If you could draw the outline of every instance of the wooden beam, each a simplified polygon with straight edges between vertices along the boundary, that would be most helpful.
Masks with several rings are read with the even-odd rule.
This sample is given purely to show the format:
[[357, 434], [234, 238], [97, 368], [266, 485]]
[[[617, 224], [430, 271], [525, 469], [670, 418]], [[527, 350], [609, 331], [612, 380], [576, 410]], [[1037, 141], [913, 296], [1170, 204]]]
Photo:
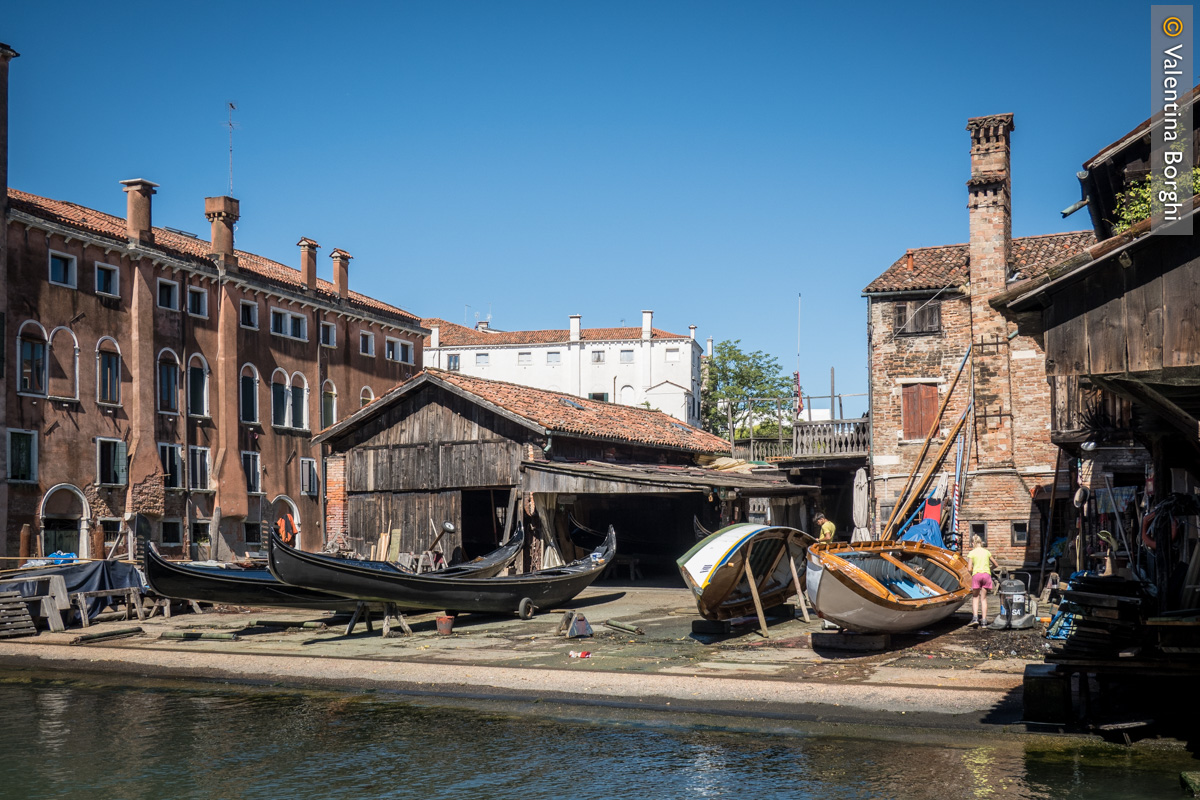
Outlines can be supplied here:
[[[970, 345], [941, 404], [938, 412], [919, 453], [914, 462], [912, 469], [900, 494], [901, 501], [905, 498], [912, 486], [912, 482], [918, 473], [924, 458], [940, 424], [942, 418], [966, 365], [970, 359], [974, 345]], [[881, 539], [890, 538], [893, 524], [896, 522], [901, 503], [896, 503], [882, 532]], [[899, 515], [899, 520], [904, 520], [903, 515]], [[953, 434], [947, 441], [954, 439]]]
[[768, 631], [764, 612], [755, 579], [750, 564], [750, 557], [753, 545], [752, 543], [747, 546], [744, 561], [744, 571], [750, 590], [760, 625], [760, 629], [761, 635], [765, 638], [770, 638]]
[[885, 560], [894, 565], [926, 587], [934, 591], [938, 594], [944, 594], [945, 590], [898, 559], [887, 552], [880, 552], [880, 556]]
[[794, 560], [789, 551], [788, 558], [789, 564], [794, 582], [796, 587], [798, 604], [804, 619], [806, 623], [810, 621], [806, 600], [804, 596], [804, 591], [800, 581]]
[[[893, 513], [897, 510], [901, 511], [897, 519], [904, 520], [914, 500], [922, 494], [927, 487], [950, 446], [954, 442], [966, 419], [971, 409], [969, 405], [949, 433], [938, 453], [931, 464], [929, 469], [918, 483], [912, 487], [912, 492], [906, 497], [902, 496], [902, 502], [898, 502]], [[893, 531], [890, 525], [884, 532], [882, 538], [887, 539], [891, 538]]]

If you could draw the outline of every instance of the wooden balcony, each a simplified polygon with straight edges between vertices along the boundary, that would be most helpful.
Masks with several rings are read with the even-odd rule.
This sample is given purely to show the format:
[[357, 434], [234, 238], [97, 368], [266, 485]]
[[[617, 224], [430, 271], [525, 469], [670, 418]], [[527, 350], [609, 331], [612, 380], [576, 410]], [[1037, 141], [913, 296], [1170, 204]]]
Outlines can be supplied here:
[[850, 459], [864, 458], [868, 455], [870, 436], [870, 418], [858, 418], [794, 423], [791, 440], [742, 438], [734, 442], [734, 457], [754, 461], [776, 462], [780, 461]]
[[1071, 444], [1086, 441], [1096, 433], [1103, 432], [1107, 439], [1123, 440], [1132, 438], [1132, 404], [1128, 399], [1093, 386], [1087, 379], [1074, 375], [1049, 376], [1051, 391], [1051, 415], [1052, 441], [1058, 444]]

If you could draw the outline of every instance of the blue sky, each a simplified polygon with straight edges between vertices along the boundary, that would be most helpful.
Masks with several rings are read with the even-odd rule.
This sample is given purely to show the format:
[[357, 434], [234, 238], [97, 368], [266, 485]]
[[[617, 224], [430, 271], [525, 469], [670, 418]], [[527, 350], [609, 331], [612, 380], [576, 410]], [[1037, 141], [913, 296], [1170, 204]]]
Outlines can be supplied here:
[[352, 252], [351, 286], [420, 314], [474, 324], [477, 314], [503, 329], [566, 327], [569, 314], [582, 313], [584, 326], [639, 325], [641, 309], [654, 309], [657, 327], [725, 339], [774, 354], [789, 373], [797, 363], [797, 293], [803, 293], [800, 372], [807, 392], [827, 391], [829, 367], [836, 367], [841, 391], [866, 391], [865, 306], [860, 289], [910, 247], [966, 241], [967, 117], [1014, 112], [1014, 232], [1016, 236], [1087, 228], [1086, 212], [1063, 221], [1057, 212], [1080, 198], [1075, 173], [1082, 161], [1148, 116], [1148, 4], [1084, 2], [935, 5], [666, 1], [657, 2], [233, 3], [23, 3], [7, 9], [0, 37], [20, 52], [10, 78], [10, 185], [124, 215], [120, 179], [143, 177], [159, 182], [154, 222], [207, 235], [202, 197], [228, 192], [226, 101], [236, 101], [234, 194], [242, 201], [237, 246], [298, 267], [301, 235], [321, 242], [320, 275], [330, 277], [329, 252], [337, 246]]

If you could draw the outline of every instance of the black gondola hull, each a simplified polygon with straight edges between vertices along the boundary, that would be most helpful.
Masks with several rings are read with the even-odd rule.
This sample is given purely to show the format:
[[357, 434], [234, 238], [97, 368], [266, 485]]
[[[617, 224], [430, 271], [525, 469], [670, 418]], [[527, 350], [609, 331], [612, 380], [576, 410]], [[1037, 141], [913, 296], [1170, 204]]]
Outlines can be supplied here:
[[146, 547], [145, 568], [147, 582], [157, 594], [170, 598], [227, 605], [296, 608], [319, 610], [354, 610], [356, 602], [343, 596], [283, 584], [265, 569], [248, 569], [209, 567], [169, 561], [162, 558], [151, 544]]
[[340, 594], [367, 602], [391, 603], [408, 609], [449, 610], [458, 612], [507, 613], [518, 611], [523, 600], [529, 599], [535, 607], [546, 609], [557, 607], [571, 600], [596, 580], [615, 553], [615, 536], [611, 529], [605, 542], [587, 558], [573, 564], [521, 575], [466, 578], [440, 573], [408, 574], [387, 573], [348, 561], [337, 563], [287, 546], [276, 535], [271, 537], [269, 552], [269, 569], [280, 581], [305, 588]]

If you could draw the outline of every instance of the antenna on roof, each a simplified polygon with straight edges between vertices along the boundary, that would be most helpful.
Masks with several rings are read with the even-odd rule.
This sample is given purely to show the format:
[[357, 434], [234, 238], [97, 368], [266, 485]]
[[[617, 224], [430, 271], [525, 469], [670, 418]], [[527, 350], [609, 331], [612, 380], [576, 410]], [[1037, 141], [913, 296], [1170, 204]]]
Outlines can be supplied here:
[[227, 124], [229, 140], [229, 196], [233, 196], [234, 192], [233, 187], [233, 132], [235, 128], [240, 126], [232, 120], [232, 112], [238, 109], [233, 101], [227, 101]]

